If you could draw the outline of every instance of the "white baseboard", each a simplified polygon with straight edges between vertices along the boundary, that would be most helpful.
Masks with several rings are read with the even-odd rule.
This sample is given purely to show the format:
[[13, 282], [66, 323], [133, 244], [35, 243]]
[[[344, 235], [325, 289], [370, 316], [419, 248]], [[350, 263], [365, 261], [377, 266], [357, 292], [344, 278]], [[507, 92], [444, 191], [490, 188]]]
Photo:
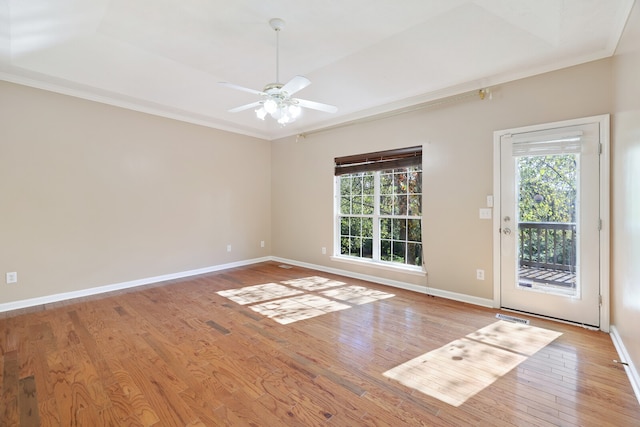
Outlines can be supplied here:
[[231, 268], [239, 267], [262, 262], [271, 261], [271, 257], [259, 258], [218, 265], [197, 269], [140, 279], [76, 291], [62, 293], [18, 301], [0, 304], [0, 312], [4, 312], [47, 304], [84, 297], [141, 286], [182, 278], [199, 275]]
[[610, 330], [610, 335], [621, 361], [625, 362], [629, 365], [623, 365], [628, 376], [637, 399], [640, 404], [640, 376], [621, 338], [617, 329], [614, 325], [611, 325]]
[[272, 257], [273, 262], [274, 261], [306, 268], [363, 280], [425, 294], [486, 307], [493, 308], [493, 300], [476, 297], [433, 288], [374, 276], [318, 265], [277, 257]]
[[420, 293], [491, 308], [494, 300], [481, 298], [413, 284], [354, 272], [277, 257], [268, 256], [259, 258], [212, 266], [198, 269], [157, 276], [119, 283], [86, 289], [0, 304], [0, 313], [68, 300], [96, 295], [109, 292], [131, 288], [182, 278], [269, 261], [273, 261], [363, 280]]

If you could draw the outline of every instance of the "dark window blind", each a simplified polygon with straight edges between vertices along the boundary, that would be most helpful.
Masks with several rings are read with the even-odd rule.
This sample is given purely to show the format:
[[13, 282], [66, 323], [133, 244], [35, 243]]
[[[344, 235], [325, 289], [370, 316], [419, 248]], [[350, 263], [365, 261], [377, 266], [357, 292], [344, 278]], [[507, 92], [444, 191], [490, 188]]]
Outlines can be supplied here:
[[419, 146], [397, 149], [335, 158], [335, 176], [362, 172], [391, 169], [421, 165], [422, 161], [422, 147]]

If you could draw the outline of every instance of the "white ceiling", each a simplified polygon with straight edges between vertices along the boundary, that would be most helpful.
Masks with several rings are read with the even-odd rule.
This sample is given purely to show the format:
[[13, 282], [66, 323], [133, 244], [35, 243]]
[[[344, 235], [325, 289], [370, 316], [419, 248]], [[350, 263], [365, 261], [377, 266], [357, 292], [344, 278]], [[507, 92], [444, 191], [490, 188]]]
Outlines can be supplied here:
[[[613, 55], [634, 0], [188, 0], [0, 0], [0, 79], [16, 82], [150, 113], [268, 139], [273, 139], [512, 80]], [[276, 35], [267, 22], [277, 16], [287, 23], [280, 35], [280, 79], [284, 83], [297, 74], [307, 76], [313, 83], [295, 96], [338, 106], [337, 114], [306, 110], [298, 121], [283, 128], [272, 120], [258, 121], [252, 110], [229, 114], [228, 109], [258, 100], [257, 96], [218, 85], [221, 80], [259, 90], [276, 78]]]

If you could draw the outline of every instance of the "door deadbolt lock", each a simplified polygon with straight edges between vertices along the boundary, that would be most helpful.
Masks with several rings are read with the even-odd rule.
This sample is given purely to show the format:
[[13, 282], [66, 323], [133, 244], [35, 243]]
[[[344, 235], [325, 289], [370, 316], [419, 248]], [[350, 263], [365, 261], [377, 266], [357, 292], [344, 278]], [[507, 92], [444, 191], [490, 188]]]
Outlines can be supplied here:
[[509, 216], [505, 216], [503, 220], [506, 222], [509, 222], [511, 218]]

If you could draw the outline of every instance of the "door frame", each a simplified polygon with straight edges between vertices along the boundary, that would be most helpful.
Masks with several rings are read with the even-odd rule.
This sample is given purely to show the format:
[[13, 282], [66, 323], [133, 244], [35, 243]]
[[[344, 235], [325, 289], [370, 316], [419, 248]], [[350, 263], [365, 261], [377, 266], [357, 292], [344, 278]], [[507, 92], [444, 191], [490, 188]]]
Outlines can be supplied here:
[[500, 231], [501, 223], [501, 184], [501, 154], [500, 145], [502, 136], [518, 133], [538, 131], [546, 129], [595, 123], [599, 124], [601, 151], [599, 162], [600, 171], [599, 184], [600, 189], [599, 201], [600, 221], [601, 221], [599, 253], [600, 265], [599, 281], [600, 285], [600, 331], [609, 332], [610, 326], [610, 114], [582, 118], [494, 131], [493, 154], [493, 204], [494, 208], [493, 221], [493, 279], [494, 295], [493, 300], [494, 308], [501, 308], [501, 235]]

